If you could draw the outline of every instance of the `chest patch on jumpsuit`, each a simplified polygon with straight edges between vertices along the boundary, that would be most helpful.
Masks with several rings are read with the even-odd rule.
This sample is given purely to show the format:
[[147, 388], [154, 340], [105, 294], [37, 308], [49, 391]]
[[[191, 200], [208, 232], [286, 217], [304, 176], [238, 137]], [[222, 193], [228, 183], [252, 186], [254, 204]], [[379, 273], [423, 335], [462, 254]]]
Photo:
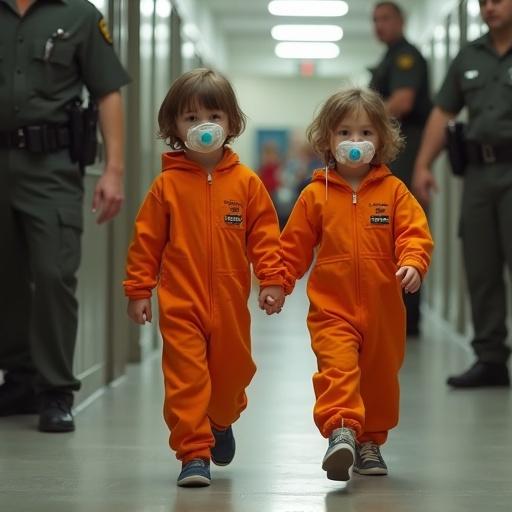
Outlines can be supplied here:
[[381, 202], [371, 203], [370, 202], [369, 207], [374, 210], [375, 215], [370, 215], [370, 224], [377, 225], [388, 224], [390, 223], [390, 219], [389, 215], [386, 215], [389, 204]]
[[243, 208], [241, 203], [235, 200], [224, 200], [224, 220], [225, 224], [235, 226], [240, 226], [243, 221]]
[[390, 222], [389, 216], [385, 215], [373, 215], [371, 216], [370, 217], [370, 223], [379, 225], [382, 224], [389, 224]]

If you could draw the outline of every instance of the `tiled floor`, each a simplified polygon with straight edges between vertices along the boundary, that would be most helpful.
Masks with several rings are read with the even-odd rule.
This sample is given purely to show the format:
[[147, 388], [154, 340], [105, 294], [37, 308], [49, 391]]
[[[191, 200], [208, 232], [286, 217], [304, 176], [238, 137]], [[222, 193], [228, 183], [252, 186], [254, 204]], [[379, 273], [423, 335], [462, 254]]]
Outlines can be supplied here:
[[254, 351], [259, 370], [249, 391], [250, 407], [235, 427], [238, 449], [235, 461], [227, 468], [212, 468], [212, 487], [197, 490], [179, 489], [174, 485], [180, 466], [167, 449], [167, 433], [161, 416], [162, 388], [159, 357], [139, 367], [133, 367], [125, 380], [102, 396], [77, 416], [77, 432], [63, 435], [40, 434], [34, 429], [36, 417], [14, 417], [0, 419], [0, 511], [5, 512], [200, 512], [469, 512], [473, 511], [508, 512], [512, 509], [512, 394], [507, 390], [452, 391], [443, 384], [447, 374], [464, 368], [471, 360], [471, 354], [445, 338], [440, 328], [431, 326], [425, 339], [409, 341], [407, 361], [402, 373], [402, 420], [382, 451], [391, 471], [388, 477], [354, 477], [348, 487], [327, 480], [320, 466], [326, 445], [314, 426], [311, 413], [313, 399], [311, 376], [315, 366], [304, 321], [306, 312], [303, 292], [299, 291], [290, 301], [281, 316], [268, 318], [255, 309], [253, 317]]

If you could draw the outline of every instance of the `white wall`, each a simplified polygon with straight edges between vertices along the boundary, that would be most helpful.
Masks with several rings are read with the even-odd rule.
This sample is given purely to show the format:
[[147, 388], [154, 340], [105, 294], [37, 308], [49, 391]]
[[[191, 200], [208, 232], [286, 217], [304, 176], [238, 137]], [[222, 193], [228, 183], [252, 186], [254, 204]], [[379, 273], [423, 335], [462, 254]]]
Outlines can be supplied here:
[[230, 76], [241, 107], [248, 117], [248, 123], [247, 128], [243, 135], [235, 142], [234, 147], [243, 162], [250, 166], [255, 166], [257, 161], [256, 146], [256, 130], [260, 128], [290, 128], [304, 131], [313, 118], [315, 111], [328, 96], [347, 83], [337, 79], [328, 79], [281, 77], [272, 78], [250, 77], [244, 75]]
[[402, 0], [401, 4], [404, 8], [408, 15], [406, 32], [409, 39], [416, 44], [421, 44], [431, 37], [435, 27], [439, 24], [443, 24], [446, 17], [456, 6], [460, 0], [416, 0], [412, 3], [408, 2]]
[[193, 23], [197, 28], [197, 40], [195, 43], [199, 53], [207, 65], [214, 67], [222, 71], [226, 70], [227, 64], [227, 56], [225, 40], [222, 33], [215, 24], [211, 12], [205, 9], [195, 0], [173, 0], [173, 3], [176, 7], [182, 19], [182, 26], [187, 23]]

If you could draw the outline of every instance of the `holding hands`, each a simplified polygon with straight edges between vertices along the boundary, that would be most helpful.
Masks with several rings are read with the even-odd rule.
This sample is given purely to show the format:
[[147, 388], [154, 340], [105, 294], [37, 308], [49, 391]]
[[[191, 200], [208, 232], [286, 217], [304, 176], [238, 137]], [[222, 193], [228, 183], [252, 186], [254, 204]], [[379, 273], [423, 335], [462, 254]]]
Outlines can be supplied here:
[[265, 310], [267, 315], [271, 315], [275, 313], [280, 313], [284, 304], [285, 298], [283, 288], [280, 286], [269, 286], [260, 290], [259, 299], [259, 305], [260, 309]]

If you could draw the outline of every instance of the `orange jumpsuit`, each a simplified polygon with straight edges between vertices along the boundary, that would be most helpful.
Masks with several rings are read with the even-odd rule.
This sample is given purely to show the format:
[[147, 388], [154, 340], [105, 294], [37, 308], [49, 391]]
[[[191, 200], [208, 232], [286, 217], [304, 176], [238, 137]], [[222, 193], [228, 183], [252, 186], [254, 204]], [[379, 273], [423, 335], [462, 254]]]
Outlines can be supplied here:
[[395, 276], [398, 266], [414, 266], [423, 277], [427, 271], [433, 246], [425, 214], [406, 186], [384, 166], [372, 168], [355, 193], [346, 181], [333, 171], [328, 172], [328, 186], [325, 180], [325, 171], [316, 171], [311, 182], [299, 197], [281, 237], [284, 259], [288, 274], [286, 292], [291, 293], [296, 280], [302, 277], [317, 256], [308, 281], [307, 291], [310, 302], [308, 325], [319, 370], [313, 377], [316, 400], [313, 419], [324, 437], [343, 424], [355, 430], [359, 442], [372, 441], [383, 445], [390, 429], [398, 423], [399, 397], [398, 373], [403, 361], [405, 346], [405, 311], [400, 284]]
[[210, 448], [215, 444], [210, 427], [225, 428], [238, 419], [247, 404], [245, 389], [250, 383], [256, 368], [251, 356], [250, 335], [250, 317], [247, 304], [251, 286], [250, 269], [251, 262], [262, 287], [283, 284], [285, 271], [281, 261], [277, 216], [269, 196], [257, 175], [239, 162], [238, 156], [226, 147], [223, 158], [210, 176], [181, 152], [163, 154], [163, 172], [155, 180], [137, 216], [134, 238], [128, 252], [127, 277], [124, 283], [126, 295], [133, 299], [150, 297], [152, 288], [158, 284], [160, 329], [163, 337], [163, 369], [165, 384], [164, 418], [171, 431], [170, 444], [178, 459], [186, 462], [194, 458], [210, 458]]

